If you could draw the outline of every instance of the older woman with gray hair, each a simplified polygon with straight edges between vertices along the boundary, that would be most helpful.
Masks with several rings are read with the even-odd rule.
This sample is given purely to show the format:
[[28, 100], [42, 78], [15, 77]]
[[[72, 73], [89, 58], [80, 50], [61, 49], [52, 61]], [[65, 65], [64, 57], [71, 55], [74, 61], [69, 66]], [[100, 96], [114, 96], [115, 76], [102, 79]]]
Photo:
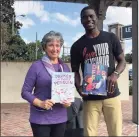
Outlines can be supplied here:
[[64, 71], [65, 72], [69, 72], [70, 70], [68, 66], [62, 62], [59, 58], [60, 51], [62, 46], [64, 42], [62, 35], [57, 32], [51, 31], [45, 35], [44, 36], [41, 43], [42, 43], [43, 50], [44, 50], [46, 54], [39, 60], [34, 62], [29, 69], [25, 78], [24, 84], [23, 84], [21, 96], [30, 103], [30, 115], [29, 122], [30, 122], [34, 137], [63, 137], [64, 135], [66, 125], [67, 117], [67, 112], [66, 107], [70, 107], [71, 103], [55, 104], [51, 99], [51, 92], [52, 72], [60, 72]]

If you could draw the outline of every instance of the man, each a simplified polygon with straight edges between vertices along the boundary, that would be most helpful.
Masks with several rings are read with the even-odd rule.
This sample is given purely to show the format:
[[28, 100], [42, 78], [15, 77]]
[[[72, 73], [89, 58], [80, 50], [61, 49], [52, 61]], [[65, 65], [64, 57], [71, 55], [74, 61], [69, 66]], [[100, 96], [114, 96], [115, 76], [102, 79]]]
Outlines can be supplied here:
[[[107, 127], [108, 132], [109, 136], [121, 136], [122, 134], [122, 121], [121, 102], [119, 96], [120, 94], [117, 83], [117, 80], [125, 68], [126, 64], [123, 51], [120, 43], [118, 39], [115, 35], [115, 34], [103, 31], [100, 31], [97, 26], [98, 20], [97, 13], [96, 15], [95, 9], [89, 6], [83, 8], [80, 15], [81, 17], [81, 22], [82, 24], [85, 29], [85, 35], [84, 35], [73, 44], [71, 48], [71, 67], [73, 72], [75, 72], [75, 85], [77, 90], [82, 97], [83, 97], [84, 103], [83, 110], [84, 108], [84, 135], [87, 136], [97, 136], [98, 125], [101, 114], [102, 113], [103, 113]], [[82, 93], [82, 86], [80, 86], [81, 80], [81, 78], [79, 72], [79, 68], [81, 64], [82, 74], [84, 71], [84, 64], [87, 63], [98, 63], [109, 66], [108, 67], [107, 87], [108, 89], [107, 96], [91, 95], [86, 95]], [[116, 68], [115, 65], [115, 58], [117, 62]]]

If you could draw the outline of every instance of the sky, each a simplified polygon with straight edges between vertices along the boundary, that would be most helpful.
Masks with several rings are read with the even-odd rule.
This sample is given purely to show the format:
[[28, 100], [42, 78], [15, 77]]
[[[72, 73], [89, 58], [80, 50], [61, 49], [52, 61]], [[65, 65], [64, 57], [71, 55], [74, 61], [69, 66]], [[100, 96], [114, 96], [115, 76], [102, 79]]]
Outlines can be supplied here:
[[[68, 3], [62, 2], [42, 1], [15, 1], [14, 5], [16, 16], [16, 20], [20, 21], [23, 25], [22, 27], [19, 31], [21, 36], [24, 40], [27, 43], [31, 42], [35, 42], [36, 38], [36, 31], [37, 33], [37, 39], [41, 41], [43, 36], [47, 33], [52, 30], [60, 32], [63, 36], [65, 43], [64, 41], [64, 46], [67, 47], [71, 47], [72, 44], [79, 38], [83, 35], [85, 31], [80, 22], [80, 11], [81, 11], [83, 7], [87, 6], [87, 4]], [[119, 23], [123, 25], [131, 25], [132, 23], [132, 9], [130, 8], [118, 7], [109, 7], [106, 14], [106, 18], [104, 21], [103, 30], [108, 31], [108, 25], [115, 23]], [[128, 40], [125, 40], [125, 54], [131, 52], [132, 48], [132, 39]], [[65, 54], [69, 53], [70, 48], [66, 48], [65, 50]], [[19, 16], [21, 15], [25, 15], [25, 17]], [[61, 55], [62, 53], [63, 49], [62, 51], [61, 49]]]

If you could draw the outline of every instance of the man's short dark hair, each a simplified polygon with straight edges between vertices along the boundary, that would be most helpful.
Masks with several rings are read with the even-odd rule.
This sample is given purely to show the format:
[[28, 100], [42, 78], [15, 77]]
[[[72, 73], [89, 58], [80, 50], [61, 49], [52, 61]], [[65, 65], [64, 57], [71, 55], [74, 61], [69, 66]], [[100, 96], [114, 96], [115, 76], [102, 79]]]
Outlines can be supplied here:
[[97, 18], [98, 16], [98, 15], [95, 7], [91, 6], [88, 6], [84, 7], [81, 11], [80, 16], [82, 16], [83, 12], [86, 10], [90, 9], [94, 10], [94, 13], [95, 11]]

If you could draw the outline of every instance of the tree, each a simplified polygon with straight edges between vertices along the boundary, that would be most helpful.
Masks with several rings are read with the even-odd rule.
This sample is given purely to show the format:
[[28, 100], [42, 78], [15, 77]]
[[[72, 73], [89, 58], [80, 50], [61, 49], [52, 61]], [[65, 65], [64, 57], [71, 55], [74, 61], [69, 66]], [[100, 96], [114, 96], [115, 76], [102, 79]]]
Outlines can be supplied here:
[[7, 61], [5, 60], [12, 61], [24, 61], [28, 60], [27, 51], [28, 53], [27, 49], [28, 50], [27, 46], [23, 39], [18, 35], [13, 36], [7, 43], [9, 45], [8, 48], [8, 49], [5, 50], [2, 55], [2, 60]]
[[64, 56], [63, 54], [61, 59], [63, 60], [63, 61], [68, 63], [69, 61], [70, 63], [70, 55], [69, 55]]
[[[14, 8], [12, 7], [14, 3], [14, 0], [2, 0], [1, 3], [1, 33], [1, 60], [12, 60], [18, 58], [19, 58], [18, 51], [11, 52], [15, 49], [12, 48], [17, 48], [14, 50], [21, 49], [25, 48], [25, 44], [21, 37], [19, 35], [15, 36], [12, 36], [12, 24], [14, 24], [15, 32], [16, 30], [17, 34], [19, 34], [18, 31], [22, 25], [20, 22], [16, 21], [15, 20], [15, 15]], [[23, 45], [23, 47], [17, 47], [20, 45], [20, 46]], [[19, 45], [17, 45], [15, 44], [20, 43]], [[17, 39], [17, 43], [16, 41]]]
[[14, 9], [12, 6], [14, 4], [14, 0], [8, 0], [10, 1], [4, 0], [2, 0], [1, 3], [1, 14], [2, 12], [1, 18], [2, 22], [7, 23], [11, 23], [12, 22], [12, 18], [14, 14], [15, 16]]
[[12, 37], [11, 40], [10, 40], [6, 43], [10, 46], [3, 52], [2, 56], [2, 60], [5, 61], [34, 61], [38, 59], [40, 59], [43, 55], [42, 49], [40, 41], [37, 41], [37, 59], [36, 58], [36, 42], [33, 42], [26, 44], [22, 38], [21, 39], [20, 35], [16, 35]]
[[14, 23], [14, 27], [17, 29], [20, 29], [22, 25], [19, 21], [15, 21], [15, 15], [14, 8], [12, 7], [14, 3], [14, 0], [2, 0], [1, 3], [1, 22], [9, 24], [11, 27], [12, 23]]
[[[9, 35], [12, 35], [12, 25], [14, 25], [14, 29], [15, 29], [14, 31], [18, 33], [18, 28], [19, 30], [22, 26], [22, 23], [18, 22], [20, 21], [15, 21], [15, 15], [14, 8], [12, 7], [14, 3], [14, 0], [2, 0], [1, 3], [1, 23], [2, 27], [1, 28], [4, 26], [4, 28], [7, 28], [5, 29], [1, 29], [1, 36], [3, 33], [5, 34], [3, 38], [3, 41], [0, 43], [3, 45], [5, 45], [6, 42], [8, 41], [5, 40], [9, 39]], [[5, 43], [1, 43], [3, 42], [5, 42]]]
[[8, 25], [5, 23], [1, 22], [1, 33], [2, 31], [1, 36], [1, 59], [2, 61], [5, 53], [8, 49], [8, 43], [7, 45], [8, 40], [12, 39], [11, 38], [11, 37], [10, 33], [6, 30], [8, 30]]
[[[33, 61], [36, 60], [36, 42], [32, 42], [27, 44], [28, 52], [28, 57], [29, 61]], [[37, 41], [37, 59], [39, 59], [43, 56], [42, 49], [40, 41]]]

